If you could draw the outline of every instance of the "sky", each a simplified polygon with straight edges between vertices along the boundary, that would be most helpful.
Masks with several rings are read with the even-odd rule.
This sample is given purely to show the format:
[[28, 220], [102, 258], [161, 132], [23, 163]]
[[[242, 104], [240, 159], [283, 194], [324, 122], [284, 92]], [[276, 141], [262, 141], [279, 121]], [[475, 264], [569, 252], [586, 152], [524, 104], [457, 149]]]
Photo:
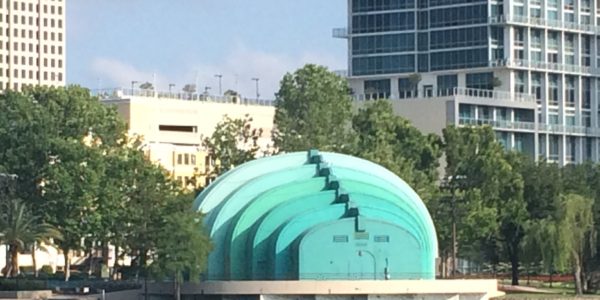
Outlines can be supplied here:
[[170, 84], [175, 84], [172, 91], [179, 90], [187, 83], [198, 83], [200, 91], [209, 85], [211, 94], [219, 94], [219, 80], [213, 75], [222, 74], [222, 92], [228, 89], [238, 90], [244, 97], [256, 97], [256, 86], [252, 78], [259, 78], [259, 91], [263, 99], [272, 99], [285, 72], [291, 72], [307, 63], [323, 64], [333, 70], [347, 69], [347, 45], [345, 40], [331, 38], [332, 27], [346, 27], [346, 0], [68, 0], [67, 4], [67, 84], [78, 84], [91, 89], [124, 87], [129, 89], [132, 81], [145, 82], [155, 82], [156, 89], [167, 91]]

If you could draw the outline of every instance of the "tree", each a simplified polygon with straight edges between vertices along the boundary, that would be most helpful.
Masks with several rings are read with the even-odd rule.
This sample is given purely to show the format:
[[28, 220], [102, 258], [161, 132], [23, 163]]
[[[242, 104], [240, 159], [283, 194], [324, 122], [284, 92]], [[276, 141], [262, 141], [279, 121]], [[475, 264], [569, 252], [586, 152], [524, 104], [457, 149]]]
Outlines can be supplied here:
[[417, 73], [415, 73], [410, 75], [409, 75], [408, 79], [411, 86], [411, 89], [414, 91], [415, 95], [413, 96], [417, 96], [418, 94], [418, 84], [421, 82], [422, 78], [421, 74]]
[[150, 91], [154, 90], [154, 87], [152, 83], [148, 82], [143, 82], [145, 83], [140, 84], [139, 88], [142, 90], [146, 91]]
[[196, 92], [196, 85], [194, 84], [185, 84], [183, 88], [182, 89], [183, 92], [190, 94], [192, 94]]
[[433, 134], [424, 135], [408, 121], [394, 114], [391, 103], [385, 100], [378, 100], [361, 107], [352, 120], [352, 129], [356, 135], [357, 143], [352, 153], [357, 156], [382, 165], [408, 182], [427, 203], [432, 197], [436, 190], [435, 182], [438, 178], [439, 159], [442, 154], [442, 143], [439, 137]]
[[232, 119], [226, 115], [222, 121], [217, 124], [211, 137], [205, 138], [202, 142], [203, 146], [206, 147], [210, 160], [214, 163], [214, 168], [206, 175], [212, 178], [219, 176], [234, 167], [256, 158], [259, 149], [258, 140], [261, 136], [263, 131], [262, 128], [252, 128], [252, 119], [248, 114], [242, 119]]
[[282, 152], [303, 151], [313, 148], [328, 151], [348, 152], [351, 144], [350, 125], [352, 113], [352, 101], [349, 95], [348, 84], [346, 80], [329, 71], [325, 67], [309, 64], [293, 73], [286, 74], [281, 81], [280, 88], [276, 96], [276, 109], [274, 123], [273, 139], [275, 148]]
[[560, 202], [561, 212], [558, 217], [559, 221], [559, 237], [558, 241], [561, 249], [559, 265], [565, 270], [572, 270], [575, 282], [575, 291], [577, 295], [583, 294], [583, 279], [581, 274], [583, 266], [583, 257], [587, 249], [591, 249], [595, 248], [594, 218], [592, 209], [593, 207], [593, 200], [583, 196], [575, 194], [566, 194], [560, 196]]
[[[4, 203], [0, 206], [3, 212], [0, 216], [0, 225], [2, 240], [8, 247], [10, 255], [10, 264], [5, 272], [5, 276], [10, 277], [16, 276], [19, 272], [18, 258], [19, 254], [25, 250], [28, 245], [32, 245], [38, 242], [51, 243], [51, 239], [61, 239], [61, 234], [56, 229], [49, 225], [41, 222], [39, 217], [32, 215], [31, 211], [23, 201], [19, 199], [14, 198], [9, 201]], [[35, 257], [35, 253], [31, 254]]]
[[[518, 285], [519, 256], [524, 232], [523, 226], [529, 217], [523, 199], [523, 180], [520, 174], [516, 171], [521, 162], [521, 156], [511, 153], [506, 153], [503, 148], [495, 139], [495, 135], [491, 127], [449, 127], [444, 130], [444, 140], [446, 144], [446, 174], [451, 186], [456, 186], [463, 195], [464, 206], [462, 211], [466, 216], [462, 218], [453, 215], [453, 219], [460, 220], [465, 228], [458, 230], [456, 239], [461, 240], [463, 245], [476, 246], [465, 251], [477, 251], [470, 256], [479, 255], [495, 264], [498, 262], [500, 255], [504, 252], [511, 262], [512, 274], [512, 285]], [[478, 250], [482, 248], [487, 249], [483, 253]], [[457, 211], [456, 207], [452, 207], [451, 211]]]
[[208, 236], [204, 231], [202, 225], [202, 215], [198, 212], [192, 212], [189, 207], [193, 199], [188, 195], [178, 195], [166, 208], [167, 213], [160, 223], [160, 229], [155, 236], [156, 240], [156, 248], [153, 254], [153, 262], [151, 266], [153, 273], [157, 278], [161, 279], [166, 276], [174, 278], [175, 284], [175, 288], [174, 295], [177, 300], [181, 299], [181, 284], [184, 278], [184, 274], [189, 274], [190, 278], [197, 278], [201, 271], [205, 268], [206, 260], [211, 249], [210, 241]]

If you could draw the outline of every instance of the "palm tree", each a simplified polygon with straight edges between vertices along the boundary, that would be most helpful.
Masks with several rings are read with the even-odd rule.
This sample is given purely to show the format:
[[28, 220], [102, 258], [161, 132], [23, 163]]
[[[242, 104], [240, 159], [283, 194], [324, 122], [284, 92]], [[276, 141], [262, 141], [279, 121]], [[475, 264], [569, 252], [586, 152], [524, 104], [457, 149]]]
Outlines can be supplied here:
[[[26, 203], [19, 199], [14, 198], [3, 205], [4, 214], [0, 216], [0, 225], [2, 240], [7, 245], [10, 258], [10, 263], [7, 267], [5, 274], [8, 277], [16, 276], [19, 272], [18, 259], [18, 255], [26, 249], [30, 245], [35, 245], [39, 243], [50, 244], [52, 239], [59, 239], [62, 237], [59, 231], [50, 225], [42, 222], [39, 217], [32, 214]], [[35, 265], [35, 251], [32, 251], [32, 257]], [[33, 250], [38, 247], [34, 247]]]

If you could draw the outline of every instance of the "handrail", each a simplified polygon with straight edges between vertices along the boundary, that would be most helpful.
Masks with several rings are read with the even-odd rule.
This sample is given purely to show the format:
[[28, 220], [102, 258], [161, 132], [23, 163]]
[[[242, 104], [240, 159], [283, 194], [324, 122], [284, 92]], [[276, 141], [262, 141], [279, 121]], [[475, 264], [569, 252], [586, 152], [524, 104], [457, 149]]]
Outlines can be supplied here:
[[171, 92], [148, 90], [117, 88], [111, 88], [107, 89], [103, 89], [91, 90], [92, 96], [97, 96], [103, 101], [117, 100], [133, 96], [147, 98], [173, 100], [196, 101], [201, 101], [217, 103], [226, 103], [244, 105], [274, 106], [275, 101], [268, 99], [243, 98], [239, 96], [229, 95], [212, 95], [204, 93]]

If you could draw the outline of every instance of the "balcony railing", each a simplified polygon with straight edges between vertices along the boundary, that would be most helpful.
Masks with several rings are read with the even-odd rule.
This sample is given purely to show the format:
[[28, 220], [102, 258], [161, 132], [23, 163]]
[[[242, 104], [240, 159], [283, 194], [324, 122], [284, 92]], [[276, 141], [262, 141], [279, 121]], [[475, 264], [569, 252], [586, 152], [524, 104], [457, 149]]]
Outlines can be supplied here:
[[459, 117], [459, 124], [462, 125], [479, 126], [488, 125], [494, 128], [501, 129], [518, 130], [522, 130], [535, 131], [536, 127], [534, 122], [512, 121], [501, 120], [479, 119], [468, 117]]
[[108, 89], [92, 90], [91, 95], [96, 96], [101, 100], [117, 100], [133, 96], [160, 99], [194, 101], [203, 101], [217, 103], [227, 103], [245, 105], [274, 106], [274, 100], [262, 99], [245, 98], [237, 96], [225, 95], [221, 96], [217, 95], [212, 95], [205, 93], [201, 93], [171, 92], [147, 90], [119, 88]]
[[567, 22], [556, 20], [549, 20], [541, 18], [537, 18], [525, 16], [513, 15], [502, 15], [498, 16], [494, 16], [489, 18], [489, 23], [494, 24], [517, 23], [530, 26], [549, 27], [565, 29], [570, 30], [577, 30], [586, 32], [591, 33], [600, 33], [600, 26], [597, 26], [589, 24], [580, 24], [571, 22]]
[[334, 28], [332, 31], [332, 35], [334, 38], [338, 38], [345, 39], [349, 38], [349, 33], [347, 28]]
[[592, 74], [596, 69], [589, 66], [570, 65], [566, 64], [550, 63], [517, 59], [503, 59], [499, 60], [495, 60], [490, 62], [489, 67], [516, 67], [540, 69], [544, 70], [557, 71], [576, 73]]
[[365, 101], [379, 99], [387, 99], [397, 101], [423, 99], [444, 99], [460, 97], [464, 99], [470, 99], [488, 101], [508, 101], [515, 102], [536, 103], [536, 100], [532, 94], [514, 93], [490, 90], [455, 87], [455, 88], [424, 91], [406, 91], [402, 93], [374, 93], [353, 95], [355, 101]]

